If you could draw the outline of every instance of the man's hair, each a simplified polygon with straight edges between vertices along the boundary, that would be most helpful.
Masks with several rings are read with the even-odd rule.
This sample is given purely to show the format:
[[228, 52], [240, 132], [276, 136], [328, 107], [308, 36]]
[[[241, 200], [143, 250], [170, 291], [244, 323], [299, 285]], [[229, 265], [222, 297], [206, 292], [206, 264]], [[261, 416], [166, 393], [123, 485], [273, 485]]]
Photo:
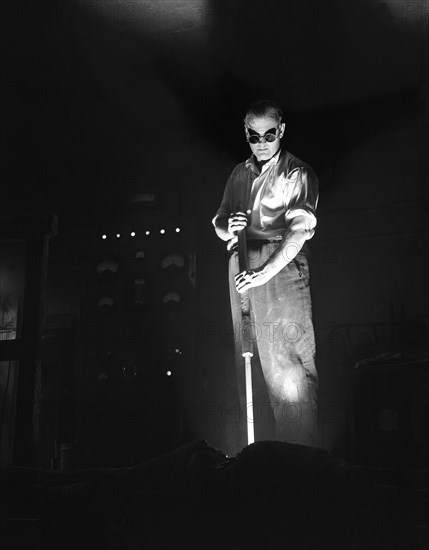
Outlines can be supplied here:
[[248, 108], [245, 115], [244, 122], [247, 126], [252, 119], [266, 117], [274, 119], [279, 124], [282, 120], [283, 112], [280, 106], [274, 102], [270, 100], [262, 99], [264, 100], [258, 100], [251, 103]]

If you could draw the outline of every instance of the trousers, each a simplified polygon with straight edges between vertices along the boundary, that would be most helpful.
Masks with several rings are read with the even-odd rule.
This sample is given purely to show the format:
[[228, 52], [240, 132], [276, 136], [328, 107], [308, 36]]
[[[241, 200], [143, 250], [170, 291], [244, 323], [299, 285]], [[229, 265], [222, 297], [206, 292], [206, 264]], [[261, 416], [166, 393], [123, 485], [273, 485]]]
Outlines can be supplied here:
[[[250, 308], [253, 346], [257, 346], [257, 350], [276, 426], [275, 433], [276, 440], [316, 447], [320, 445], [318, 422], [318, 376], [315, 363], [316, 346], [312, 316], [309, 264], [306, 253], [301, 250], [279, 273], [263, 285], [249, 289]], [[236, 375], [239, 399], [242, 410], [246, 410], [244, 359], [242, 355], [241, 304], [240, 295], [236, 289], [234, 277], [239, 271], [238, 251], [233, 251], [229, 261], [229, 288], [235, 344]], [[261, 241], [261, 243], [249, 242], [247, 248], [249, 269], [254, 269], [262, 265], [278, 246], [278, 242]]]

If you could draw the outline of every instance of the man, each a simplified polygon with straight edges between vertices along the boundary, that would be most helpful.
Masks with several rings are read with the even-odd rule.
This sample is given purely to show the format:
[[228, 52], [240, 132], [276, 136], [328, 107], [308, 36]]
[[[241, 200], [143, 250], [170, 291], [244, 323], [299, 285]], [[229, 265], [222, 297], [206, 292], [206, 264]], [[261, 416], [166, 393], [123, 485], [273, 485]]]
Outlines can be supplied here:
[[[281, 144], [285, 129], [281, 108], [272, 101], [262, 100], [250, 105], [244, 120], [244, 131], [252, 153], [250, 158], [236, 166], [229, 177], [220, 206], [213, 221], [217, 235], [226, 242], [231, 255], [229, 262], [229, 288], [236, 347], [237, 379], [241, 406], [245, 408], [244, 373], [244, 360], [241, 355], [241, 307], [240, 294], [246, 290], [249, 294], [254, 337], [276, 424], [276, 440], [319, 447], [317, 412], [317, 393], [318, 379], [315, 364], [315, 345], [310, 294], [307, 240], [314, 235], [316, 223], [316, 210], [318, 199], [318, 179], [312, 168], [287, 151]], [[237, 243], [239, 231], [245, 231], [246, 235], [249, 266], [249, 271], [239, 272]]]

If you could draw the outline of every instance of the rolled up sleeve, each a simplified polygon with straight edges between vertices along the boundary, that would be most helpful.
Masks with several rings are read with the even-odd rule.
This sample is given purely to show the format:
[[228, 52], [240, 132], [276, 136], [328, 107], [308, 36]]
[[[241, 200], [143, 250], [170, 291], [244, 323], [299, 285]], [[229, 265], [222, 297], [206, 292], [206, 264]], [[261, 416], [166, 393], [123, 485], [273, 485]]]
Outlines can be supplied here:
[[285, 204], [286, 211], [285, 216], [286, 225], [290, 228], [304, 230], [307, 234], [307, 240], [314, 235], [317, 222], [316, 211], [319, 197], [318, 190], [318, 178], [312, 169], [308, 168], [300, 168], [295, 170], [294, 177], [288, 178], [290, 183], [286, 191]]

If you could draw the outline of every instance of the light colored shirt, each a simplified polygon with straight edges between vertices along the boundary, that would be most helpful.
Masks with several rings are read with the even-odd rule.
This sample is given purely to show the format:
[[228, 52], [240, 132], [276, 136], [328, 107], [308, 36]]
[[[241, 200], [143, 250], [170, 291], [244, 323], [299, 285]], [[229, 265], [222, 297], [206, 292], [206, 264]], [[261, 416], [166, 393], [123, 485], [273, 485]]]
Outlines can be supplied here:
[[227, 182], [221, 204], [212, 222], [214, 226], [223, 221], [224, 226], [231, 214], [238, 211], [251, 211], [246, 230], [247, 239], [281, 239], [294, 217], [300, 215], [304, 221], [304, 229], [308, 239], [313, 236], [317, 222], [316, 211], [318, 200], [318, 179], [313, 169], [308, 165], [284, 149], [280, 149], [272, 158], [263, 165], [260, 173], [253, 155], [244, 162], [237, 165], [232, 172]]

